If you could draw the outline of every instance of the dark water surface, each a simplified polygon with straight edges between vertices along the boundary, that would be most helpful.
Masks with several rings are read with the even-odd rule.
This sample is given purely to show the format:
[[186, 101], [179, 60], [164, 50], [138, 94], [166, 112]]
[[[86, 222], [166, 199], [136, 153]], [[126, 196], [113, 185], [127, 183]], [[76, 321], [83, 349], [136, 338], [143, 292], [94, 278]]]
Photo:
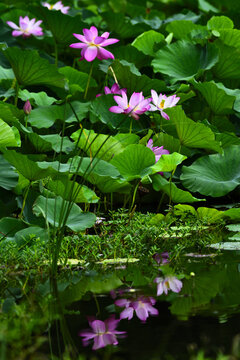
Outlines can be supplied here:
[[[165, 264], [136, 264], [108, 266], [104, 271], [100, 268], [89, 270], [76, 270], [71, 272], [67, 279], [63, 277], [58, 283], [58, 290], [56, 294], [59, 317], [50, 330], [53, 352], [60, 359], [66, 348], [76, 349], [68, 359], [141, 359], [145, 360], [168, 359], [240, 359], [240, 256], [239, 252], [226, 251], [220, 254], [209, 254], [205, 257], [199, 257], [195, 254], [191, 254]], [[155, 278], [165, 279], [168, 275], [169, 283], [177, 278], [182, 284], [182, 289], [176, 289], [177, 293], [168, 288], [168, 293], [157, 296], [158, 285]], [[86, 336], [90, 332], [93, 336], [86, 345]], [[225, 358], [220, 357], [219, 353], [233, 356]], [[106, 345], [110, 342], [119, 344], [111, 345]], [[201, 355], [202, 350], [206, 356]], [[109, 322], [114, 325], [109, 326]], [[96, 350], [91, 349], [95, 346]]]

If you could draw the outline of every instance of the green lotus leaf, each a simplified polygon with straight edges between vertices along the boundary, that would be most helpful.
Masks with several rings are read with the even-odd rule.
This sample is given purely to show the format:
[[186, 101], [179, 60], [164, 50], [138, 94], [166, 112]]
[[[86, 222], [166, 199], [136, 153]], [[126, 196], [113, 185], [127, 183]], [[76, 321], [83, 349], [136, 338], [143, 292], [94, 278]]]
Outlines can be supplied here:
[[[70, 91], [73, 95], [76, 91], [82, 92], [85, 91], [87, 84], [89, 75], [86, 73], [77, 70], [69, 66], [64, 66], [66, 67], [62, 67], [59, 69], [59, 73], [63, 74], [66, 78], [68, 82]], [[96, 81], [92, 78], [90, 80], [89, 87], [96, 87], [97, 85]]]
[[236, 97], [228, 94], [222, 89], [218, 87], [218, 84], [213, 81], [209, 82], [197, 83], [194, 83], [195, 90], [196, 88], [203, 96], [207, 102], [211, 110], [216, 114], [222, 115], [223, 114], [227, 114], [231, 112], [233, 108], [234, 103], [236, 99]]
[[138, 36], [132, 43], [133, 46], [146, 55], [154, 56], [155, 54], [155, 50], [154, 52], [155, 45], [160, 43], [164, 41], [164, 36], [160, 33], [153, 30], [149, 30]]
[[234, 47], [225, 45], [223, 44], [219, 41], [217, 44], [220, 51], [219, 54], [219, 59], [218, 63], [214, 66], [213, 71], [214, 74], [219, 80], [240, 79], [240, 69], [238, 65], [240, 61], [240, 54], [239, 49]]
[[111, 160], [111, 164], [115, 166], [123, 177], [128, 181], [131, 181], [135, 179], [140, 179], [152, 173], [152, 166], [155, 162], [155, 156], [152, 150], [151, 150], [145, 146], [138, 144], [133, 144], [126, 147], [121, 153], [117, 155]]
[[84, 213], [76, 204], [72, 204], [68, 214], [68, 211], [70, 204], [68, 201], [64, 200], [59, 196], [54, 199], [48, 198], [42, 197], [44, 196], [39, 196], [33, 205], [33, 211], [36, 216], [43, 216], [49, 224], [55, 227], [60, 228], [65, 225], [72, 230], [76, 232], [85, 230], [93, 226], [96, 220], [96, 216], [92, 213]]
[[111, 11], [107, 11], [109, 12], [103, 12], [102, 15], [103, 19], [105, 20], [107, 24], [109, 29], [115, 32], [124, 39], [130, 37], [128, 38], [132, 38], [144, 32], [144, 31], [149, 29], [148, 25], [143, 24], [139, 24], [137, 23], [133, 25], [131, 23], [124, 15], [124, 14], [119, 13], [115, 13]]
[[20, 146], [16, 138], [15, 133], [19, 138], [18, 130], [13, 128], [12, 128], [0, 118], [0, 147], [13, 147]]
[[187, 157], [176, 152], [173, 153], [168, 155], [165, 155], [167, 154], [161, 156], [161, 157], [156, 164], [151, 167], [153, 172], [153, 173], [160, 172], [170, 172], [176, 169], [177, 165], [181, 164]]
[[190, 192], [177, 188], [177, 186], [173, 183], [171, 183], [166, 179], [160, 175], [156, 173], [153, 177], [153, 189], [156, 191], [162, 191], [168, 195], [174, 203], [191, 203], [199, 201], [203, 201], [203, 199], [198, 199], [191, 194]]
[[1, 102], [0, 103], [0, 109], [1, 119], [9, 125], [12, 126], [16, 127], [19, 131], [21, 126], [20, 125], [19, 120], [23, 120], [24, 118], [24, 112], [13, 105], [9, 103]]
[[233, 29], [234, 25], [232, 21], [229, 17], [223, 16], [213, 16], [207, 23], [207, 28], [210, 30], [230, 29]]
[[232, 145], [240, 145], [240, 138], [235, 135], [227, 133], [218, 133], [220, 134], [216, 134], [216, 140], [220, 142], [221, 143], [221, 147], [224, 148], [228, 147]]
[[28, 138], [35, 148], [39, 153], [44, 152], [48, 152], [52, 150], [53, 150], [58, 153], [63, 152], [69, 153], [75, 148], [74, 144], [70, 141], [68, 137], [66, 136], [62, 138], [61, 136], [57, 134], [45, 135], [37, 135], [39, 134], [32, 132], [30, 132], [26, 134]]
[[166, 111], [170, 117], [170, 121], [166, 121], [164, 124], [164, 130], [169, 134], [179, 138], [180, 144], [187, 147], [194, 148], [211, 149], [220, 152], [222, 151], [219, 143], [215, 140], [215, 134], [210, 128], [205, 125], [201, 123], [197, 123], [187, 117], [179, 105], [167, 110]]
[[205, 0], [198, 0], [198, 3], [199, 9], [203, 11], [203, 12], [207, 12], [207, 13], [211, 11], [211, 12], [218, 13], [219, 11], [218, 9]]
[[161, 132], [154, 135], [153, 139], [154, 143], [154, 146], [162, 146], [170, 152], [170, 153], [177, 152], [181, 149], [181, 153], [184, 155], [189, 156], [192, 154], [192, 151], [186, 147], [185, 146], [181, 146], [180, 143], [179, 139], [176, 138], [166, 133]]
[[16, 78], [19, 84], [27, 86], [32, 85], [39, 85], [43, 84], [49, 86], [54, 86], [62, 88], [66, 85], [65, 84], [64, 77], [57, 71], [56, 66], [51, 64], [45, 59], [41, 58], [36, 50], [21, 50], [20, 48], [12, 47], [2, 51], [4, 55], [8, 60], [12, 68]]
[[11, 190], [12, 189], [17, 185], [18, 181], [18, 175], [14, 168], [9, 162], [4, 159], [2, 155], [0, 155], [0, 187], [1, 187], [7, 190]]
[[189, 80], [202, 74], [204, 70], [209, 70], [217, 63], [218, 59], [218, 50], [214, 44], [209, 44], [203, 47], [195, 45], [190, 42], [184, 40], [180, 40], [176, 42], [165, 47], [157, 52], [155, 58], [152, 62], [153, 68], [155, 73], [158, 72], [162, 73], [171, 77], [173, 81], [185, 80]]
[[225, 216], [229, 217], [230, 219], [236, 221], [234, 220], [238, 220], [239, 222], [240, 218], [240, 208], [233, 208], [229, 209], [224, 212]]
[[24, 222], [19, 219], [7, 217], [0, 219], [0, 239], [3, 237], [14, 237], [15, 233], [25, 228], [26, 227], [26, 223], [25, 225]]
[[[118, 114], [110, 112], [109, 109], [112, 106], [117, 104], [114, 100], [112, 95], [104, 95], [100, 97], [98, 97], [91, 102], [91, 106], [90, 121], [93, 114], [94, 118], [94, 122], [98, 119], [103, 123], [108, 125], [109, 127], [114, 129], [129, 130], [130, 124], [130, 117], [124, 114]], [[139, 123], [140, 122], [133, 121], [132, 126], [132, 128], [134, 132], [139, 131], [141, 127]]]
[[119, 192], [124, 193], [128, 193], [131, 187], [129, 183], [124, 179], [122, 179], [120, 174], [116, 167], [109, 163], [103, 160], [96, 158], [95, 159], [89, 158], [83, 158], [76, 156], [68, 160], [69, 172], [72, 174], [78, 174], [83, 177], [92, 184], [97, 186], [103, 193]]
[[137, 71], [139, 76], [140, 74], [138, 69], [139, 69], [145, 66], [150, 65], [150, 57], [146, 55], [146, 54], [136, 47], [129, 44], [127, 45], [119, 46], [115, 49], [114, 50], [114, 54], [115, 58], [119, 60], [122, 65], [124, 65], [128, 63], [131, 68], [131, 72], [135, 67], [135, 72]]
[[4, 79], [6, 80], [8, 79], [13, 80], [14, 78], [14, 74], [12, 69], [2, 67], [1, 65], [0, 68], [0, 80]]
[[69, 168], [70, 173], [76, 173], [84, 177], [86, 180], [95, 185], [104, 193], [119, 192], [128, 193], [130, 188], [130, 184], [126, 180], [121, 178], [120, 174], [116, 167], [109, 163], [103, 160], [87, 158], [80, 158], [78, 155], [73, 158], [68, 160]]
[[104, 134], [97, 134], [92, 130], [82, 129], [84, 130], [79, 129], [70, 136], [77, 143], [79, 148], [80, 148], [90, 156], [94, 157], [96, 156], [100, 159], [107, 161], [110, 161], [113, 156], [119, 154], [124, 149], [120, 142], [112, 137]]
[[222, 221], [222, 220], [225, 216], [224, 212], [213, 208], [203, 207], [199, 207], [197, 210], [197, 215], [199, 219], [203, 220], [208, 222], [208, 224], [216, 223]]
[[198, 30], [202, 30], [206, 29], [206, 27], [201, 25], [194, 24], [192, 21], [182, 20], [176, 20], [174, 21], [173, 21], [167, 25], [166, 29], [169, 33], [173, 33], [174, 37], [177, 39], [184, 39], [189, 40], [189, 35], [193, 30], [197, 31]]
[[61, 180], [51, 180], [46, 183], [46, 187], [55, 194], [61, 196], [64, 200], [73, 201], [76, 203], [94, 203], [98, 202], [99, 198], [96, 196], [95, 192], [86, 186], [72, 181], [67, 178], [69, 177], [63, 178], [62, 176]]
[[39, 106], [48, 106], [52, 104], [58, 100], [53, 97], [48, 96], [47, 93], [42, 91], [37, 93], [31, 92], [27, 91], [29, 90], [24, 89], [19, 91], [19, 97], [22, 101], [26, 101], [32, 99], [33, 99], [36, 105]]
[[56, 42], [63, 45], [65, 44], [68, 45], [72, 42], [77, 42], [76, 38], [73, 37], [73, 33], [81, 33], [84, 26], [84, 23], [80, 20], [82, 20], [80, 16], [73, 17], [66, 14], [62, 14], [61, 11], [50, 11], [42, 6], [40, 10], [41, 12], [41, 16], [43, 17], [45, 26], [51, 31]]
[[12, 165], [17, 169], [17, 171], [30, 181], [33, 181], [41, 179], [46, 177], [52, 174], [52, 170], [48, 164], [48, 168], [44, 169], [40, 168], [38, 164], [34, 161], [29, 159], [28, 156], [20, 153], [18, 153], [14, 150], [5, 150], [4, 153], [4, 158]]
[[218, 31], [220, 35], [219, 37], [223, 44], [227, 45], [232, 47], [239, 48], [240, 44], [240, 30], [236, 29], [220, 29]]
[[198, 192], [203, 195], [215, 197], [224, 196], [237, 187], [240, 183], [240, 162], [236, 160], [240, 158], [240, 146], [234, 145], [224, 149], [224, 154], [215, 154], [202, 157], [195, 161], [191, 166], [187, 167], [183, 166], [182, 171], [181, 180], [184, 186], [191, 191]]
[[[31, 111], [30, 115], [28, 117], [28, 122], [30, 125], [39, 129], [44, 128], [49, 128], [54, 124], [56, 120], [60, 120], [67, 123], [73, 123], [78, 121], [75, 116], [69, 104], [65, 105], [55, 105], [40, 107], [35, 109]], [[86, 117], [89, 107], [89, 103], [82, 103], [78, 101], [75, 101], [71, 103], [78, 117], [79, 121]]]
[[135, 90], [135, 92], [139, 92], [143, 91], [143, 92], [147, 97], [152, 89], [155, 89], [155, 91], [160, 92], [166, 91], [167, 89], [164, 81], [156, 79], [152, 79], [149, 77], [145, 75], [138, 76], [132, 73], [129, 67], [128, 66], [124, 66], [119, 60], [115, 60], [112, 65], [112, 67], [115, 73], [117, 78], [119, 79], [119, 83], [122, 88], [127, 88], [129, 94], [132, 94]]

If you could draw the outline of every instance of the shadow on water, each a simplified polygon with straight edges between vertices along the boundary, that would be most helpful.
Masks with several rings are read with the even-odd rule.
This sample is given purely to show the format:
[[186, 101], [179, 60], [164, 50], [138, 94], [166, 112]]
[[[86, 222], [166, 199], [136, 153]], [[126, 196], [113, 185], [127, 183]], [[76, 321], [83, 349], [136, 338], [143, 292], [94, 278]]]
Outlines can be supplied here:
[[[32, 290], [25, 293], [25, 297], [17, 296], [16, 288], [12, 288], [4, 300], [2, 308], [8, 323], [0, 327], [1, 353], [0, 359], [74, 359], [78, 360], [117, 359], [167, 360], [176, 359], [240, 359], [240, 255], [237, 251], [218, 254], [211, 254], [204, 257], [194, 254], [187, 254], [173, 263], [160, 257], [153, 265], [136, 264], [108, 266], [104, 269], [100, 268], [86, 269], [77, 268], [60, 272], [57, 280], [46, 279]], [[23, 339], [27, 335], [22, 333], [22, 339], [10, 332], [10, 339], [6, 338], [9, 326], [16, 326], [20, 332], [21, 328], [16, 318], [35, 323], [30, 332], [28, 341]], [[228, 355], [227, 357], [220, 357], [220, 353]], [[26, 330], [22, 323], [22, 331]]]

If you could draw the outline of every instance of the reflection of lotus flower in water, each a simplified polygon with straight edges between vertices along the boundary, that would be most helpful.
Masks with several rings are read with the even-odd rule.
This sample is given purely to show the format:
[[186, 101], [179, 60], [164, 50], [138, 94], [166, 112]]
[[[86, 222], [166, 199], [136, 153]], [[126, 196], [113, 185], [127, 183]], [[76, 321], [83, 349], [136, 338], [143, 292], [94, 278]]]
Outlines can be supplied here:
[[133, 318], [134, 310], [136, 313], [137, 317], [141, 320], [145, 322], [149, 315], [158, 315], [158, 310], [153, 307], [154, 304], [155, 306], [156, 301], [153, 297], [148, 297], [140, 296], [139, 298], [131, 300], [125, 299], [120, 299], [115, 301], [115, 304], [120, 307], [125, 307], [125, 309], [121, 312], [120, 317], [120, 319], [125, 319], [126, 317], [129, 321]]
[[152, 256], [155, 261], [160, 265], [168, 264], [169, 262], [169, 253], [167, 252], [163, 252], [161, 253], [156, 253]]
[[94, 339], [94, 343], [92, 349], [95, 350], [102, 348], [108, 345], [117, 345], [118, 343], [116, 336], [117, 335], [125, 334], [127, 332], [123, 331], [119, 331], [115, 330], [120, 320], [116, 320], [114, 316], [111, 317], [104, 321], [99, 320], [89, 319], [89, 324], [91, 328], [91, 329], [84, 330], [79, 333], [79, 336], [85, 337], [81, 340], [83, 341], [83, 345], [86, 346], [89, 344], [89, 340]]
[[169, 276], [164, 278], [159, 277], [155, 278], [154, 283], [155, 281], [158, 285], [157, 286], [157, 296], [159, 296], [164, 293], [163, 292], [167, 295], [169, 290], [173, 290], [172, 291], [177, 293], [181, 291], [182, 285], [182, 281], [178, 280], [175, 276]]

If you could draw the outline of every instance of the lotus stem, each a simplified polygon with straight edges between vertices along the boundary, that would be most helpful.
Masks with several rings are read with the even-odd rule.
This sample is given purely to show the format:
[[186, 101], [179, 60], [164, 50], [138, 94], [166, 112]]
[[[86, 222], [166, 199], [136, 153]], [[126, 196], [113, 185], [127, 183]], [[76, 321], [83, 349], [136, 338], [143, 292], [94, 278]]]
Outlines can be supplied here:
[[22, 208], [20, 213], [19, 218], [22, 218], [23, 213], [26, 203], [27, 198], [32, 182], [30, 181], [28, 186], [25, 192], [23, 200]]
[[90, 69], [87, 83], [84, 95], [84, 101], [87, 97], [87, 95], [89, 87], [92, 74], [93, 70], [93, 64], [92, 62]]

